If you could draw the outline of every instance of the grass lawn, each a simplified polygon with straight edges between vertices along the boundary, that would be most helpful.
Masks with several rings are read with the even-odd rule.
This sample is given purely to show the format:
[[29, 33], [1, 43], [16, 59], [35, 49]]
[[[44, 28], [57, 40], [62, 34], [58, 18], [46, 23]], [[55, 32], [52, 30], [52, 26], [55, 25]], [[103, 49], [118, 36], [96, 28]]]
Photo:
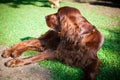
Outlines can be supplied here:
[[[49, 7], [50, 5], [50, 3], [49, 3], [44, 0], [45, 1], [39, 0], [19, 0], [21, 1], [15, 0], [5, 0], [9, 2], [4, 2], [4, 0], [0, 0], [0, 45], [4, 45], [11, 46], [23, 40], [23, 39], [27, 39], [31, 37], [38, 37], [42, 34], [43, 34], [49, 29], [46, 24], [45, 20], [45, 16], [49, 14], [54, 13], [57, 11], [57, 8], [53, 9]], [[99, 52], [98, 53], [99, 59], [100, 59], [102, 63], [100, 75], [97, 78], [97, 80], [120, 80], [120, 15], [118, 14], [119, 15], [114, 14], [116, 10], [116, 9], [120, 11], [118, 8], [112, 8], [103, 6], [91, 5], [87, 3], [83, 3], [67, 2], [69, 0], [63, 0], [63, 3], [62, 1], [61, 6], [70, 6], [78, 8], [85, 17], [101, 31], [105, 38], [105, 42], [103, 46]], [[39, 62], [40, 65], [51, 69], [51, 74], [54, 78], [54, 80], [79, 80], [79, 78], [82, 78], [83, 73], [81, 69], [74, 68], [70, 67], [58, 62], [48, 61]], [[36, 52], [32, 51], [26, 51], [27, 55], [31, 55]], [[111, 12], [106, 10], [110, 8]], [[111, 13], [106, 13], [106, 12], [110, 12]]]

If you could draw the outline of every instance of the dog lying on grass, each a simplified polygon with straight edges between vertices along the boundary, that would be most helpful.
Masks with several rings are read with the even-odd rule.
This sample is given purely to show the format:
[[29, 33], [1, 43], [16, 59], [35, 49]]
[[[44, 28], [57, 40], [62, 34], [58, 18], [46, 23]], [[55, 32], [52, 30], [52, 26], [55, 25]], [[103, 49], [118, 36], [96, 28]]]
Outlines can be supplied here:
[[[101, 47], [103, 45], [104, 39], [102, 35], [97, 29], [95, 26], [94, 26], [83, 17], [78, 9], [71, 7], [66, 7], [68, 6], [60, 8], [59, 9], [56, 13], [46, 16], [46, 22], [49, 28], [52, 28], [45, 33], [45, 34], [40, 37], [36, 39], [26, 40], [17, 44], [11, 48], [5, 51], [2, 56], [6, 58], [9, 57], [13, 57], [13, 59], [12, 59], [7, 62], [6, 61], [6, 66], [10, 67], [21, 66], [30, 64], [35, 63], [39, 61], [48, 60], [56, 60], [64, 63], [70, 66], [78, 67], [83, 69], [85, 75], [84, 78], [86, 80], [95, 80], [97, 75], [99, 72], [100, 62], [97, 56], [97, 53], [98, 51]], [[34, 50], [38, 51], [38, 54], [35, 55], [30, 57], [24, 58], [17, 58], [25, 51], [27, 50]]]

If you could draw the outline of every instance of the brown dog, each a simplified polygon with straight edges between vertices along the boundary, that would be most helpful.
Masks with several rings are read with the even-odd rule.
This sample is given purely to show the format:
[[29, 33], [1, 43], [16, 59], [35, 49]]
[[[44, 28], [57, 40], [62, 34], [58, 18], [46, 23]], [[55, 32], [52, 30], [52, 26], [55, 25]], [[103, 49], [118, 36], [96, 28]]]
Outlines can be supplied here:
[[[70, 7], [63, 7], [59, 9], [57, 13], [46, 16], [46, 21], [47, 25], [53, 30], [50, 30], [40, 37], [40, 38], [29, 40], [24, 41], [20, 43], [5, 51], [5, 52], [3, 55], [3, 57], [13, 57], [13, 59], [6, 62], [6, 66], [12, 67], [25, 65], [33, 63], [40, 61], [47, 60], [55, 60], [60, 61], [70, 66], [74, 66], [80, 68], [82, 68], [85, 74], [84, 80], [95, 80], [97, 75], [99, 71], [100, 63], [97, 56], [97, 52], [101, 47], [104, 41], [104, 39], [100, 32], [90, 23], [82, 16], [78, 9]], [[35, 55], [27, 58], [18, 59], [17, 57], [19, 57], [25, 50], [35, 50], [39, 51], [38, 54]]]

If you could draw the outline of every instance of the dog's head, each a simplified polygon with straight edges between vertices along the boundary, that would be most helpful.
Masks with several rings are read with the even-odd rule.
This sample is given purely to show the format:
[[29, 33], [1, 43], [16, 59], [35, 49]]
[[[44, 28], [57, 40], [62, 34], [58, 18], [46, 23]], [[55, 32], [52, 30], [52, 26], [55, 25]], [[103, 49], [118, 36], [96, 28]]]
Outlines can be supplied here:
[[60, 32], [60, 36], [66, 38], [67, 38], [67, 40], [73, 41], [81, 39], [81, 36], [86, 36], [84, 35], [89, 33], [90, 35], [91, 33], [95, 27], [90, 23], [83, 17], [78, 9], [71, 7], [61, 7], [63, 8], [59, 8], [57, 12], [58, 13], [48, 15], [47, 17], [46, 15], [46, 22], [48, 26], [52, 29], [53, 29], [58, 32]]
[[78, 9], [70, 7], [61, 7], [63, 8], [58, 8], [60, 9], [56, 12], [58, 13], [51, 14], [47, 16], [46, 17], [46, 22], [49, 28], [50, 26], [50, 28], [55, 30], [61, 32], [61, 30], [66, 26], [70, 26], [68, 25], [74, 22], [75, 22], [78, 17], [79, 15], [80, 17], [80, 13]]

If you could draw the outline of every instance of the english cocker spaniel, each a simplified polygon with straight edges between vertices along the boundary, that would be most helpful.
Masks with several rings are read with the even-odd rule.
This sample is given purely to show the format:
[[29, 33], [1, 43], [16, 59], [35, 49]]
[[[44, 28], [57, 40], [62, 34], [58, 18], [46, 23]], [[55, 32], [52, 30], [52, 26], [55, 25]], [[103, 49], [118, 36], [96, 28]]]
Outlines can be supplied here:
[[[38, 38], [29, 40], [26, 40], [22, 42], [17, 44], [11, 48], [5, 51], [2, 56], [5, 57], [13, 57], [13, 59], [12, 59], [7, 62], [6, 61], [6, 66], [11, 67], [26, 65], [38, 62], [38, 61], [49, 60], [55, 60], [60, 61], [70, 66], [78, 67], [83, 69], [85, 75], [84, 78], [86, 80], [95, 80], [97, 75], [99, 72], [100, 62], [97, 56], [97, 53], [98, 51], [101, 47], [103, 45], [104, 39], [102, 35], [97, 29], [96, 27], [89, 22], [83, 17], [78, 9], [71, 7], [65, 6], [67, 7], [62, 7], [56, 12], [58, 13], [51, 14], [47, 16], [46, 17], [46, 22], [49, 28], [52, 28], [45, 33], [45, 34]], [[35, 55], [27, 58], [16, 58], [19, 57], [25, 50], [37, 50], [38, 52], [39, 53]]]

